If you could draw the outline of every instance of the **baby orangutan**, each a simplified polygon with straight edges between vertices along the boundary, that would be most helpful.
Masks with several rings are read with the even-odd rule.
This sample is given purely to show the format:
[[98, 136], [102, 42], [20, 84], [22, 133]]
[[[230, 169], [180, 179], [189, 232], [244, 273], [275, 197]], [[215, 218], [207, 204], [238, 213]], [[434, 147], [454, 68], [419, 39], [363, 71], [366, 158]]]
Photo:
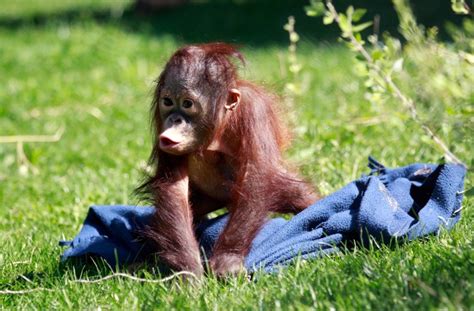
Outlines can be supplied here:
[[236, 273], [243, 268], [243, 263], [254, 238], [271, 212], [286, 213], [297, 213], [316, 201], [317, 197], [311, 187], [284, 166], [281, 155], [283, 147], [288, 140], [285, 129], [279, 121], [276, 109], [277, 97], [258, 86], [238, 78], [234, 59], [244, 62], [243, 55], [233, 46], [221, 42], [183, 47], [174, 53], [159, 77], [152, 106], [152, 118], [155, 138], [150, 160], [154, 172], [138, 190], [148, 196], [156, 208], [152, 221], [144, 232], [144, 237], [152, 244], [160, 258], [173, 269], [190, 271], [198, 275], [203, 273], [199, 247], [194, 231], [194, 225], [204, 219], [208, 213], [226, 207], [229, 212], [229, 220], [214, 247], [209, 264], [212, 271], [219, 276]]

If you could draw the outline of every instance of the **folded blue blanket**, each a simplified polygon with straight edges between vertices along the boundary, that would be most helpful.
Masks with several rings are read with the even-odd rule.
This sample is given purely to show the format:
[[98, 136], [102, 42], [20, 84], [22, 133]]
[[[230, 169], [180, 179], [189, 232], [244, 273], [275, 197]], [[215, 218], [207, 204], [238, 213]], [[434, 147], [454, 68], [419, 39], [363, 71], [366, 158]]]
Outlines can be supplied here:
[[[304, 259], [317, 257], [338, 251], [342, 245], [358, 241], [363, 243], [373, 238], [382, 243], [386, 243], [395, 238], [410, 240], [438, 232], [442, 228], [450, 229], [460, 219], [463, 184], [466, 171], [463, 166], [451, 164], [434, 165], [430, 164], [414, 164], [400, 168], [388, 169], [373, 159], [369, 157], [369, 166], [372, 170], [370, 174], [352, 182], [336, 192], [324, 198], [288, 220], [277, 218], [269, 220], [260, 231], [254, 240], [250, 251], [245, 260], [245, 266], [250, 272], [260, 268], [270, 272], [279, 266], [286, 265], [299, 256]], [[153, 212], [153, 207], [121, 206], [92, 206], [78, 235], [71, 241], [61, 241], [59, 245], [68, 246], [61, 259], [89, 255], [100, 256], [112, 265], [134, 262], [144, 260], [150, 253], [145, 244], [137, 240], [135, 231], [145, 225]], [[227, 220], [227, 214], [204, 222], [197, 227], [196, 233], [201, 246], [208, 257]]]

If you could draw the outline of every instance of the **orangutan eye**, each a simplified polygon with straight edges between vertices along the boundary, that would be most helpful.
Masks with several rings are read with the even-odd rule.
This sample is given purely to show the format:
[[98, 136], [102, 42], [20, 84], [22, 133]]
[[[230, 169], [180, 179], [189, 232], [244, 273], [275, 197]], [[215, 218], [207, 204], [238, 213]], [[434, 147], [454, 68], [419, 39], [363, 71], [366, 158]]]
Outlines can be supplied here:
[[193, 102], [190, 100], [184, 100], [182, 104], [182, 107], [186, 109], [188, 109], [192, 107], [193, 106]]
[[163, 105], [167, 107], [169, 107], [173, 106], [173, 103], [171, 99], [169, 98], [163, 98]]

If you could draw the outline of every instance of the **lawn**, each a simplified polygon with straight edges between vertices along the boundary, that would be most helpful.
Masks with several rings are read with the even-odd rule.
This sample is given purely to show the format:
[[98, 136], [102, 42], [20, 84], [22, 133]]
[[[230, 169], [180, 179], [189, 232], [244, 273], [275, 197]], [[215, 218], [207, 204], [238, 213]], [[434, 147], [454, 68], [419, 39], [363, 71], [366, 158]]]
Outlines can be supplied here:
[[[310, 31], [321, 29], [320, 22], [303, 17], [302, 1], [290, 5], [283, 1], [261, 21], [264, 5], [255, 5], [255, 11], [235, 5], [236, 11], [227, 19], [221, 17], [220, 27], [215, 27], [206, 14], [217, 18], [230, 6], [221, 1], [217, 5], [194, 4], [179, 11], [164, 11], [154, 18], [134, 15], [128, 8], [128, 1], [54, 1], [40, 5], [34, 0], [19, 2], [0, 0], [0, 27], [0, 135], [49, 135], [64, 130], [58, 142], [25, 144], [25, 154], [35, 169], [22, 167], [18, 163], [15, 144], [0, 144], [0, 290], [46, 289], [23, 294], [0, 294], [0, 307], [7, 309], [132, 309], [140, 308], [211, 309], [301, 309], [316, 307], [342, 309], [471, 309], [474, 304], [474, 199], [465, 198], [462, 219], [452, 231], [395, 247], [356, 248], [341, 254], [297, 264], [275, 275], [259, 275], [258, 281], [248, 282], [243, 276], [223, 282], [209, 277], [200, 284], [190, 284], [177, 280], [160, 283], [141, 283], [133, 280], [118, 278], [92, 284], [77, 283], [73, 280], [111, 275], [114, 270], [127, 272], [126, 268], [109, 267], [98, 261], [96, 266], [60, 264], [58, 240], [71, 238], [78, 232], [90, 204], [139, 204], [131, 194], [138, 184], [151, 147], [148, 110], [154, 82], [167, 58], [178, 47], [185, 43], [220, 39], [240, 43], [249, 62], [242, 75], [281, 92], [288, 80], [286, 34], [282, 28], [288, 14], [296, 15], [298, 25], [304, 25], [303, 40], [296, 53], [304, 68], [299, 76], [303, 91], [288, 110], [287, 118], [292, 124], [294, 139], [286, 158], [301, 167], [302, 174], [325, 194], [331, 193], [368, 170], [366, 166], [367, 156], [372, 155], [388, 166], [400, 166], [415, 162], [438, 162], [442, 155], [395, 102], [388, 102], [386, 107], [375, 107], [364, 99], [364, 84], [352, 70], [353, 55], [327, 32], [324, 39]], [[472, 163], [473, 141], [449, 141], [461, 158]], [[152, 270], [140, 270], [135, 274], [153, 281], [161, 277]], [[249, 11], [249, 24], [239, 19], [240, 10]], [[472, 188], [474, 179], [468, 175], [465, 189]]]

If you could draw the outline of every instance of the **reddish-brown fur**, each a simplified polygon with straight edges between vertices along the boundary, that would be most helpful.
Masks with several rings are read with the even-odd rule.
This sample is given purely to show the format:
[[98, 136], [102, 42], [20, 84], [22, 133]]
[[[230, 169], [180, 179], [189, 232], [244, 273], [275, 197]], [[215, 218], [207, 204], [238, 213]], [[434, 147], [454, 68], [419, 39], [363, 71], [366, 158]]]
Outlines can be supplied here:
[[[145, 234], [146, 238], [152, 241], [161, 259], [174, 269], [192, 271], [198, 274], [203, 272], [198, 243], [194, 235], [194, 225], [211, 212], [224, 207], [228, 208], [230, 215], [228, 223], [216, 243], [210, 262], [211, 269], [219, 275], [235, 272], [242, 268], [243, 260], [249, 249], [253, 239], [271, 212], [296, 213], [315, 202], [316, 196], [310, 186], [288, 170], [282, 159], [281, 153], [288, 140], [287, 132], [278, 118], [278, 97], [258, 86], [239, 79], [232, 58], [243, 60], [242, 56], [233, 46], [221, 43], [213, 43], [181, 48], [171, 57], [159, 79], [152, 108], [155, 135], [159, 135], [162, 126], [158, 113], [158, 101], [166, 76], [186, 67], [189, 74], [198, 79], [200, 87], [209, 91], [209, 99], [213, 102], [211, 114], [206, 125], [206, 137], [202, 138], [201, 148], [192, 154], [181, 156], [174, 156], [161, 151], [156, 137], [150, 161], [156, 171], [138, 190], [148, 195], [156, 208], [153, 220]], [[241, 92], [240, 104], [230, 112], [224, 108], [231, 87]], [[203, 74], [198, 74], [198, 68], [204, 68]], [[217, 148], [209, 147], [217, 143]]]

